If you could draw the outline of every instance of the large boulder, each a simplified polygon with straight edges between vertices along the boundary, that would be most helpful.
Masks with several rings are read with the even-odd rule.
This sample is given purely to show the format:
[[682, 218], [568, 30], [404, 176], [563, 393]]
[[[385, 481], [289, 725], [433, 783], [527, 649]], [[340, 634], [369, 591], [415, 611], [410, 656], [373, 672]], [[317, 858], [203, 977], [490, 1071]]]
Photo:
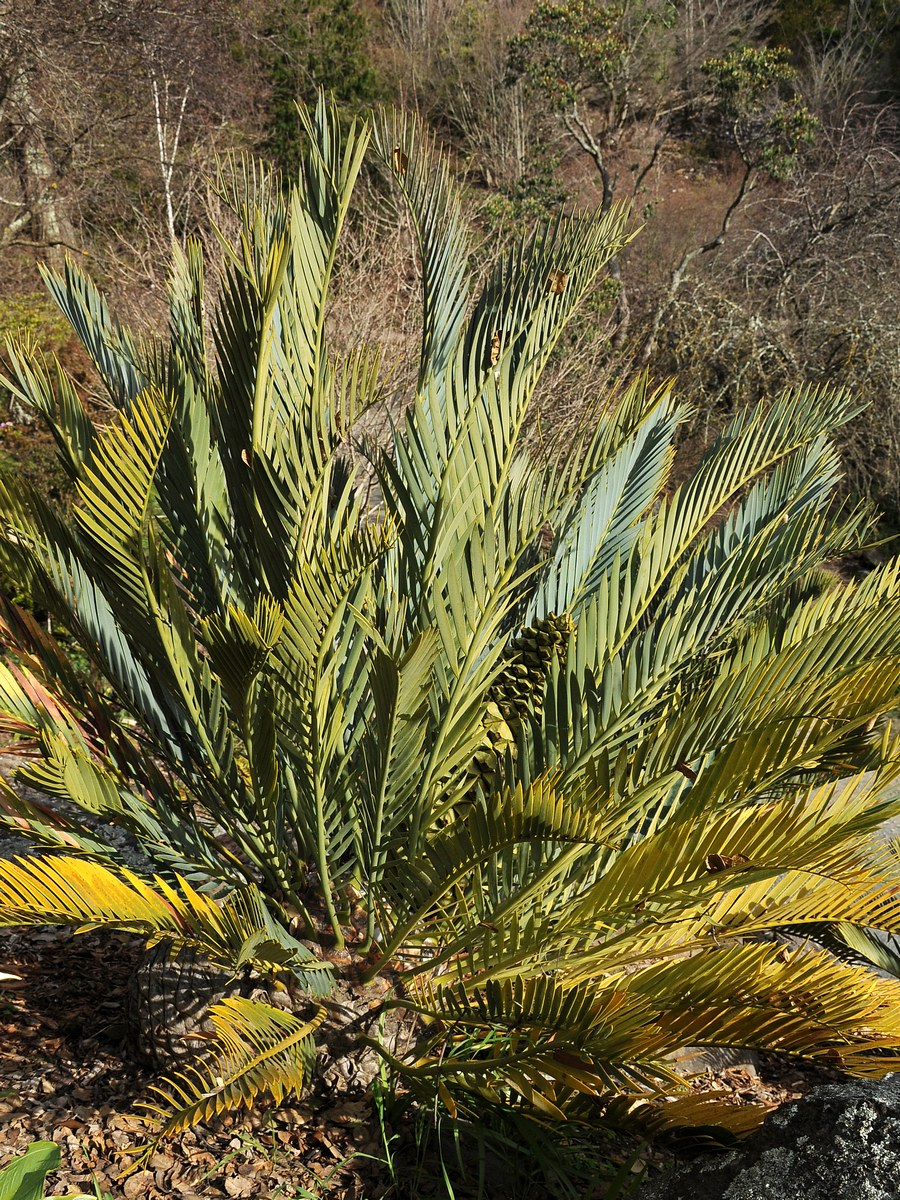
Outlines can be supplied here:
[[640, 1200], [896, 1200], [900, 1195], [900, 1074], [875, 1081], [859, 1081], [822, 1086], [799, 1101], [786, 1104], [769, 1116], [761, 1128], [739, 1150], [692, 1160], [643, 1187], [638, 1194]]

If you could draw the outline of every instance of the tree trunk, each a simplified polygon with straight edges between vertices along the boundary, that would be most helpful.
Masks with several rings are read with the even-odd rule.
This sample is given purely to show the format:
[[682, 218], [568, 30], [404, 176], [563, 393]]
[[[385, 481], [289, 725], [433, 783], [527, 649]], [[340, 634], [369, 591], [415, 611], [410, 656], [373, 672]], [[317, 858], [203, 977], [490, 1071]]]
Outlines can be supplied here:
[[59, 174], [50, 151], [32, 90], [33, 64], [24, 57], [14, 67], [7, 94], [8, 120], [12, 126], [22, 190], [29, 216], [32, 239], [37, 246], [45, 249], [46, 261], [57, 270], [63, 265], [66, 252], [75, 248], [74, 232], [59, 191]]

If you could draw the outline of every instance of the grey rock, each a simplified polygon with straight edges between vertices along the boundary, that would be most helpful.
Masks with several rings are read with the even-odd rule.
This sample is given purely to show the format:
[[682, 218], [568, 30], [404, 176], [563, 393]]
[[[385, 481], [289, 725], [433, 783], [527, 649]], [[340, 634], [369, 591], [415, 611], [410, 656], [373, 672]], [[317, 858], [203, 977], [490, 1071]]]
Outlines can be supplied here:
[[900, 1074], [875, 1081], [868, 1080], [822, 1086], [799, 1101], [786, 1104], [769, 1116], [760, 1129], [739, 1149], [724, 1154], [697, 1158], [639, 1189], [638, 1200], [896, 1200], [900, 1195]]
[[673, 1069], [683, 1076], [690, 1076], [709, 1071], [714, 1073], [736, 1068], [745, 1071], [750, 1078], [757, 1078], [760, 1062], [759, 1055], [754, 1051], [741, 1048], [687, 1046], [668, 1057]]

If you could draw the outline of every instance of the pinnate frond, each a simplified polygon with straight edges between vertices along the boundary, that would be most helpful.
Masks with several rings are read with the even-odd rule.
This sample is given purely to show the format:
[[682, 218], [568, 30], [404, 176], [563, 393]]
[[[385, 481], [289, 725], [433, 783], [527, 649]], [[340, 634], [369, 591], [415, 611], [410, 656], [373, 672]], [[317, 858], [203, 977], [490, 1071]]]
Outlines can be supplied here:
[[303, 1019], [261, 1002], [235, 997], [211, 1006], [209, 1016], [214, 1028], [209, 1047], [202, 1060], [150, 1087], [160, 1099], [140, 1104], [156, 1128], [156, 1139], [144, 1152], [145, 1158], [159, 1140], [238, 1107], [250, 1107], [263, 1092], [279, 1103], [287, 1094], [300, 1091], [308, 1074], [314, 1050], [311, 1037], [326, 1018], [326, 1010], [318, 1006], [310, 1017]]
[[235, 970], [246, 964], [266, 969], [297, 966], [297, 977], [317, 990], [328, 987], [330, 976], [329, 964], [313, 960], [311, 953], [272, 920], [257, 889], [251, 885], [234, 891], [221, 904], [194, 889], [185, 879], [179, 879], [175, 888], [157, 875], [149, 883], [125, 867], [114, 869], [90, 860], [64, 856], [42, 857], [37, 856], [0, 862], [0, 923], [7, 926], [46, 924], [74, 925], [79, 931], [102, 927], [118, 929], [196, 949], [212, 961]]

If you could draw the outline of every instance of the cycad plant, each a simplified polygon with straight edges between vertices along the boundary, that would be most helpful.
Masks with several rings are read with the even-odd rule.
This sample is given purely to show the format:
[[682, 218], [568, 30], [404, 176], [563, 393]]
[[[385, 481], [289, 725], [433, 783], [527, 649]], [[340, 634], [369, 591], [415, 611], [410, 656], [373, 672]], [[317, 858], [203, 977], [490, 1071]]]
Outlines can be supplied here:
[[[213, 1008], [216, 1035], [203, 1057], [161, 1086], [152, 1114], [164, 1133], [243, 1101], [304, 1086], [316, 1042], [348, 1055], [375, 1051], [404, 1087], [460, 1115], [486, 1104], [508, 1106], [541, 1121], [627, 1122], [650, 1131], [687, 1123], [744, 1129], [756, 1115], [695, 1096], [673, 1070], [671, 1055], [686, 1045], [769, 1048], [870, 1074], [898, 1069], [900, 988], [811, 944], [795, 951], [759, 936], [777, 927], [834, 923], [892, 931], [900, 918], [900, 870], [877, 829], [900, 809], [900, 746], [881, 717], [900, 691], [900, 567], [888, 565], [861, 583], [843, 583], [822, 564], [860, 545], [871, 516], [834, 509], [840, 467], [829, 436], [857, 410], [846, 394], [801, 386], [734, 420], [684, 483], [672, 483], [674, 438], [684, 411], [670, 389], [642, 378], [599, 400], [560, 450], [529, 451], [527, 416], [543, 371], [577, 305], [627, 238], [625, 212], [566, 214], [499, 261], [477, 298], [469, 298], [466, 234], [447, 166], [415, 124], [394, 113], [344, 126], [324, 101], [303, 117], [307, 140], [299, 177], [284, 189], [260, 167], [243, 167], [230, 197], [237, 228], [208, 304], [201, 245], [174, 252], [168, 332], [146, 343], [117, 326], [92, 283], [72, 265], [47, 284], [93, 360], [117, 413], [98, 427], [65, 374], [25, 346], [11, 347], [12, 389], [50, 425], [76, 498], [64, 517], [28, 487], [0, 485], [3, 557], [88, 653], [99, 683], [88, 683], [28, 614], [6, 605], [0, 695], [4, 727], [37, 752], [19, 778], [72, 807], [42, 807], [3, 787], [8, 821], [40, 845], [40, 854], [0, 864], [2, 921], [121, 928], [290, 985], [294, 1011], [238, 995]], [[327, 350], [329, 287], [355, 182], [367, 153], [409, 213], [422, 264], [422, 333], [416, 392], [383, 446], [357, 435], [362, 414], [384, 398], [377, 350], [365, 345], [340, 358]], [[155, 866], [138, 875], [80, 812], [131, 831]], [[371, 1017], [405, 1015], [407, 1040], [380, 1039]], [[378, 478], [379, 504], [363, 501], [359, 463]]]

